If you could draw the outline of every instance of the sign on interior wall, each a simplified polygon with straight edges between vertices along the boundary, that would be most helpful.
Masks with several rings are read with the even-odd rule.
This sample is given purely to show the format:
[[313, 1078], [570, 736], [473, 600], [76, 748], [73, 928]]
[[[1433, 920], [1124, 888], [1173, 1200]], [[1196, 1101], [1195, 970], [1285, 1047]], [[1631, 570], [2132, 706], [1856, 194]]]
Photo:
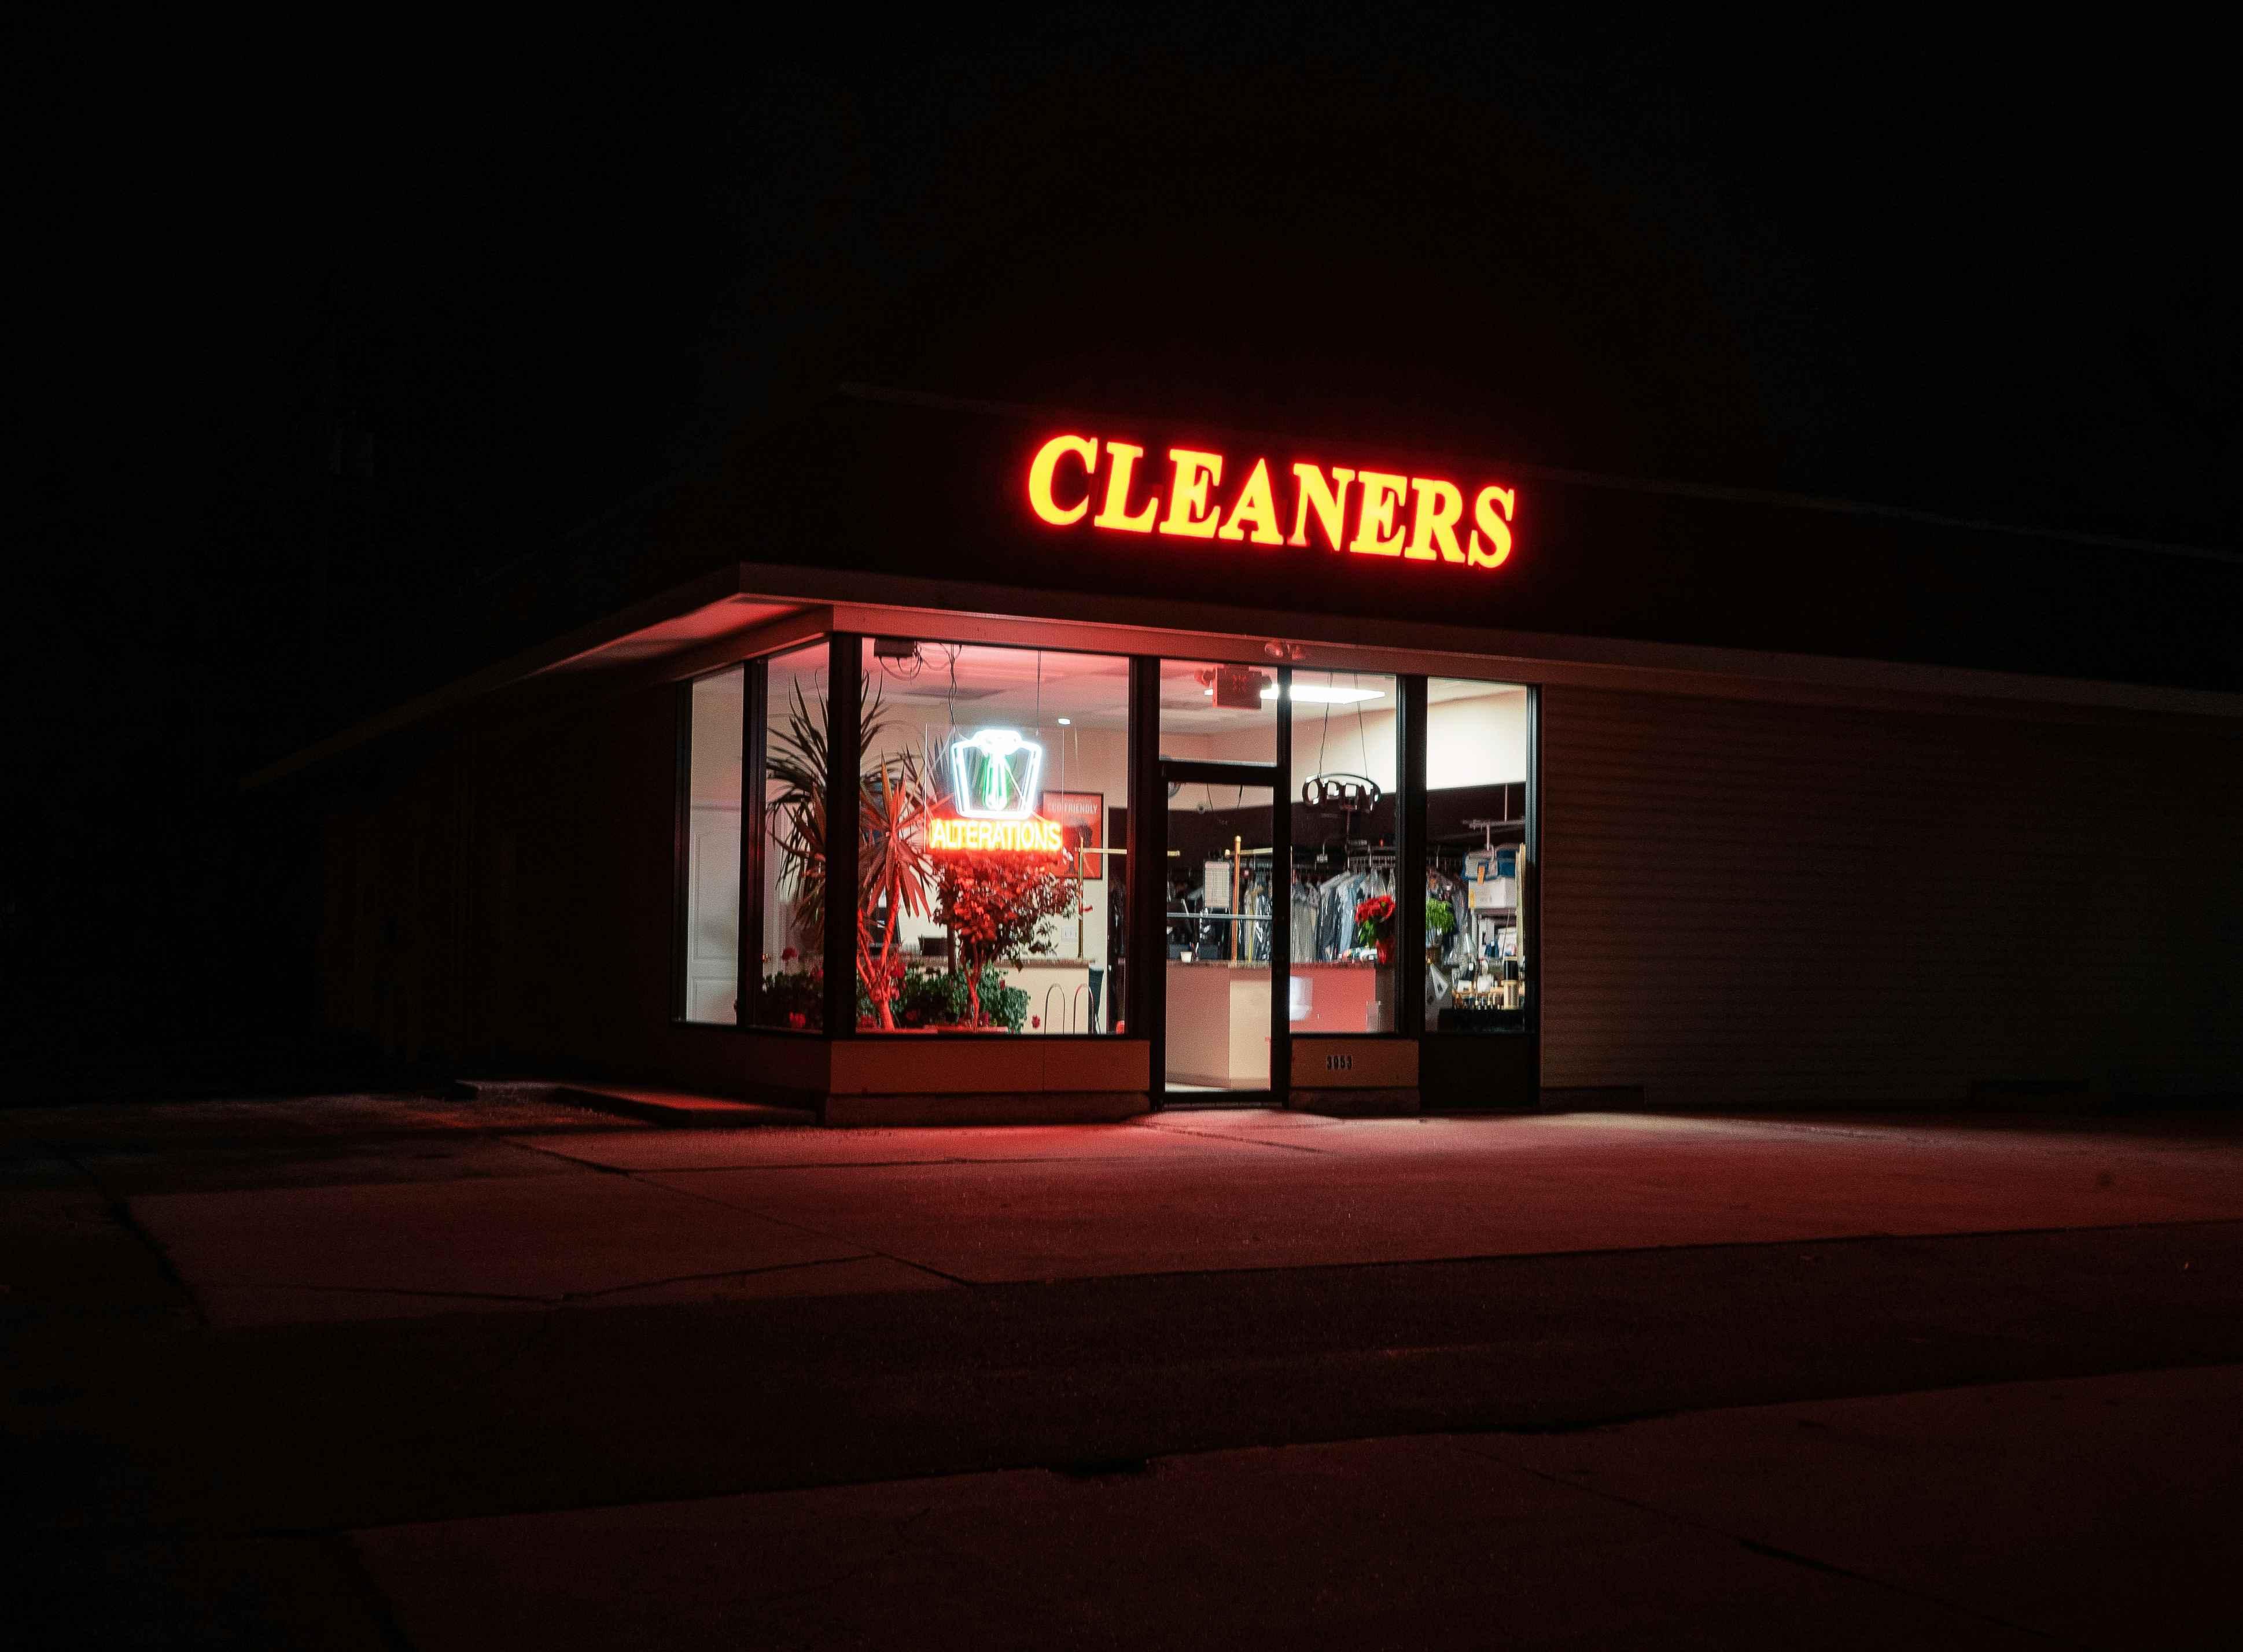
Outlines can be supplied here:
[[1103, 828], [1105, 798], [1103, 793], [1044, 792], [1039, 804], [1039, 815], [1060, 824], [1064, 829], [1068, 847], [1076, 854], [1079, 876], [1095, 882], [1103, 877]]
[[1142, 445], [1091, 435], [1062, 433], [1045, 440], [1031, 459], [1026, 484], [1034, 515], [1052, 527], [1303, 548], [1483, 569], [1500, 567], [1512, 554], [1516, 489], [1488, 481], [1467, 487], [1445, 478], [1301, 461], [1276, 466], [1264, 456], [1237, 458], [1213, 450], [1173, 447], [1150, 460]]

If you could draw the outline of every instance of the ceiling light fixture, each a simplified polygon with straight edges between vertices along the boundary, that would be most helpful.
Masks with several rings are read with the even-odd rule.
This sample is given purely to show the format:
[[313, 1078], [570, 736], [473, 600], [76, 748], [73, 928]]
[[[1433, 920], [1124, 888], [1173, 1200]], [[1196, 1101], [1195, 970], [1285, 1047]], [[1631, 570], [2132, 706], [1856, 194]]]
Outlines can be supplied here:
[[[1383, 691], [1353, 687], [1330, 687], [1317, 685], [1295, 684], [1288, 697], [1298, 702], [1349, 704], [1385, 698]], [[1279, 696], [1275, 684], [1262, 688], [1260, 698], [1265, 701], [1274, 700]], [[1209, 687], [1202, 690], [1202, 697], [1213, 697], [1214, 690]]]

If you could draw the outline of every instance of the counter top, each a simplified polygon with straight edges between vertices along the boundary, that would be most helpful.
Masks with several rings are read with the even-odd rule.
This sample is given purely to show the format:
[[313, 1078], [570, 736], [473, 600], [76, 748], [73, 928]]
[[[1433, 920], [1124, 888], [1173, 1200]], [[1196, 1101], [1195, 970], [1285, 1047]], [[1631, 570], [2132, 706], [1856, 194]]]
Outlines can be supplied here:
[[[1379, 964], [1374, 960], [1335, 960], [1297, 963], [1289, 965], [1289, 972], [1296, 974], [1315, 971], [1391, 970], [1394, 965]], [[1266, 961], [1233, 961], [1223, 959], [1193, 961], [1171, 958], [1167, 961], [1170, 967], [1204, 970], [1227, 969], [1266, 971], [1272, 966]]]

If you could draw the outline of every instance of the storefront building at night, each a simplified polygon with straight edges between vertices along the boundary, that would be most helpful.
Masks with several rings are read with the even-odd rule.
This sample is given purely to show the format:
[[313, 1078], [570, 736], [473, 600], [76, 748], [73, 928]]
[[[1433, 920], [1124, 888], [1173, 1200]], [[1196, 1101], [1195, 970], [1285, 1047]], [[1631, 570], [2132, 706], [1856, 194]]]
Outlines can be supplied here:
[[[1341, 1112], [1599, 1105], [1873, 1107], [2242, 1092], [2243, 696], [2199, 686], [2096, 626], [2129, 561], [2121, 551], [1787, 502], [1647, 490], [1357, 440], [859, 392], [602, 529], [629, 586], [606, 617], [271, 770], [259, 782], [317, 823], [321, 1019], [397, 1055], [476, 1071], [583, 1076], [807, 1107], [831, 1123], [1115, 1118], [1156, 1107], [1259, 1100]], [[2188, 567], [2145, 575], [2186, 608]]]

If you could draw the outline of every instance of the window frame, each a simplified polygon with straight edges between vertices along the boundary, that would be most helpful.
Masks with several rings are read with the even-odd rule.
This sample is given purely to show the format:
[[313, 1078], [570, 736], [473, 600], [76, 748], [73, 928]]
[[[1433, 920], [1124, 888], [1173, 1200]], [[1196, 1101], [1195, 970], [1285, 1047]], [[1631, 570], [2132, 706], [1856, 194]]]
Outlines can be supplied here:
[[[750, 896], [745, 883], [739, 885], [736, 905], [735, 1016], [732, 1022], [697, 1019], [690, 1015], [690, 864], [694, 693], [697, 686], [738, 669], [743, 673], [743, 758], [751, 727], [747, 700], [757, 662], [736, 660], [680, 680], [672, 686], [676, 699], [676, 776], [673, 797], [673, 901], [670, 962], [670, 1025], [697, 1030], [740, 1030], [745, 1026], [747, 979], [741, 972], [747, 937]], [[740, 811], [741, 869], [744, 874], [752, 820], [744, 760]]]
[[[762, 986], [762, 942], [765, 917], [763, 877], [767, 858], [765, 791], [770, 659], [823, 642], [827, 634], [821, 633], [760, 655], [731, 661], [676, 681], [676, 776], [673, 802], [673, 907], [670, 948], [670, 1024], [678, 1028], [818, 1038], [820, 1031], [758, 1024], [756, 1018]], [[690, 1016], [690, 876], [693, 698], [696, 685], [735, 670], [742, 672], [743, 700], [741, 766], [742, 786], [736, 970], [735, 1019], [731, 1022], [697, 1020]]]
[[[747, 715], [744, 716], [744, 792], [753, 776], [752, 803], [744, 811], [751, 827], [743, 833], [742, 872], [744, 890], [751, 887], [744, 881], [753, 875], [752, 894], [744, 893], [741, 943], [741, 968], [753, 984], [744, 991], [741, 1032], [783, 1038], [823, 1040], [832, 1036], [825, 1027], [803, 1029], [758, 1021], [763, 985], [763, 946], [766, 917], [765, 883], [768, 867], [768, 755], [771, 707], [769, 670], [771, 661], [824, 646], [831, 657], [835, 633], [823, 632], [797, 638], [744, 661], [750, 672]], [[827, 695], [829, 711], [833, 697], [830, 676]]]
[[[1444, 673], [1441, 681], [1495, 683], [1525, 692], [1525, 774], [1522, 783], [1520, 923], [1525, 932], [1521, 977], [1526, 990], [1520, 1024], [1515, 1029], [1445, 1031], [1423, 1025], [1423, 894], [1425, 881], [1422, 849], [1418, 863], [1418, 993], [1419, 1036], [1430, 1039], [1468, 1041], [1481, 1039], [1539, 1038], [1540, 1024], [1540, 972], [1544, 945], [1540, 907], [1540, 684], [1504, 677], [1485, 677]], [[1415, 755], [1419, 844], [1425, 842], [1425, 802], [1431, 793], [1421, 718], [1420, 740]], [[1429, 685], [1432, 678], [1420, 677], [1420, 685]]]
[[[855, 699], [867, 634], [826, 630], [677, 680], [674, 717], [673, 859], [670, 997], [672, 1025], [800, 1038], [856, 1038], [853, 910], [837, 907], [827, 913], [827, 957], [839, 935], [846, 970], [827, 970], [828, 1026], [802, 1029], [758, 1024], [769, 824], [766, 802], [771, 660], [823, 644], [827, 651], [827, 705]], [[1380, 1033], [1283, 1031], [1285, 1047], [1298, 1039], [1532, 1038], [1539, 1040], [1546, 945], [1541, 911], [1541, 683], [1445, 673], [1444, 678], [1520, 688], [1526, 693], [1521, 917], [1527, 930], [1525, 1014], [1520, 1028], [1499, 1032], [1445, 1032], [1423, 1025], [1425, 856], [1427, 845], [1428, 675], [1393, 672], [1398, 691], [1396, 763], [1401, 794], [1398, 819], [1397, 1026]], [[743, 671], [742, 782], [737, 1008], [733, 1023], [692, 1020], [687, 1017], [693, 688], [697, 683], [734, 669]], [[1127, 1032], [1040, 1032], [1031, 1036], [1063, 1040], [1148, 1042], [1159, 1064], [1160, 973], [1142, 968], [1142, 959], [1159, 956], [1162, 929], [1156, 880], [1148, 877], [1134, 840], [1123, 854], [1123, 900], [1128, 953], [1141, 967], [1125, 970], [1125, 997], [1108, 1000], [1123, 1013]], [[1118, 655], [1097, 648], [1060, 647], [1041, 650], [1125, 661], [1128, 683], [1124, 740], [1128, 757], [1123, 799], [1132, 839], [1140, 840], [1155, 823], [1147, 811], [1161, 804], [1158, 705], [1160, 655]], [[828, 794], [845, 768], [859, 764], [853, 724], [845, 740], [828, 735]], [[916, 637], [924, 642], [1035, 652], [1038, 646], [932, 632]], [[1280, 772], [1290, 775], [1290, 729], [1279, 719]], [[1020, 1038], [1012, 1032], [968, 1031], [944, 1035], [969, 1041]], [[853, 885], [854, 839], [838, 846]], [[838, 1001], [847, 1011], [836, 1024], [832, 1013]], [[1273, 1024], [1283, 992], [1273, 992]]]
[[[1137, 802], [1141, 755], [1137, 725], [1140, 719], [1136, 673], [1140, 660], [1149, 658], [1152, 665], [1154, 704], [1157, 709], [1157, 679], [1158, 656], [1140, 656], [1088, 648], [1049, 647], [967, 637], [953, 637], [915, 630], [909, 634], [913, 641], [946, 647], [974, 647], [1024, 654], [1061, 654], [1123, 661], [1125, 668], [1125, 701], [1124, 745], [1128, 756], [1124, 782], [1125, 811], [1128, 816], [1132, 842], [1117, 854], [1123, 865], [1125, 894], [1124, 930], [1129, 957], [1143, 956], [1139, 927], [1142, 918], [1137, 898], [1138, 881], [1136, 839], [1142, 828]], [[1039, 1031], [1033, 1034], [976, 1030], [946, 1031], [940, 1035], [946, 1043], [1014, 1041], [1030, 1037], [1061, 1042], [1083, 1042], [1101, 1044], [1149, 1041], [1150, 1032], [1133, 1012], [1123, 1017], [1132, 1031], [1118, 1034], [1111, 1032], [1058, 1032]], [[854, 938], [852, 927], [848, 955], [850, 958], [851, 1009], [846, 1036], [877, 1039], [911, 1036], [857, 1028], [854, 1024]], [[861, 675], [862, 644], [871, 640], [870, 634], [854, 634], [850, 640], [860, 645], [850, 654]], [[828, 776], [829, 789], [836, 783], [839, 769], [838, 760]], [[1125, 978], [1125, 985], [1132, 982], [1138, 971], [1132, 969]], [[1110, 843], [1103, 852], [1112, 856], [1117, 853]], [[1109, 995], [1107, 1000], [1109, 1006], [1118, 1002]], [[1115, 897], [1109, 883], [1108, 902]], [[853, 698], [857, 688], [852, 682], [851, 693]], [[1133, 997], [1136, 988], [1128, 986]], [[1155, 754], [1155, 773], [1159, 761]], [[1153, 939], [1157, 946], [1157, 931]]]
[[[1330, 1029], [1302, 1030], [1285, 1024], [1286, 1040], [1393, 1041], [1415, 1038], [1408, 1007], [1423, 1000], [1423, 870], [1421, 856], [1413, 878], [1418, 898], [1413, 903], [1407, 897], [1411, 881], [1410, 844], [1423, 842], [1423, 675], [1367, 670], [1361, 675], [1390, 676], [1396, 685], [1395, 773], [1397, 778], [1395, 897], [1397, 905], [1393, 971], [1394, 1025], [1377, 1031]], [[1291, 772], [1290, 717], [1283, 718], [1285, 773]], [[1411, 741], [1416, 730], [1420, 762], [1413, 776]], [[1344, 668], [1309, 667], [1318, 675], [1337, 675]], [[1283, 672], [1285, 695], [1290, 698], [1293, 670]], [[1413, 829], [1411, 809], [1413, 794], [1420, 802]], [[1294, 965], [1288, 956], [1283, 977], [1288, 983]], [[1283, 802], [1289, 815], [1295, 798], [1289, 793]], [[1276, 996], [1290, 998], [1289, 984]]]

